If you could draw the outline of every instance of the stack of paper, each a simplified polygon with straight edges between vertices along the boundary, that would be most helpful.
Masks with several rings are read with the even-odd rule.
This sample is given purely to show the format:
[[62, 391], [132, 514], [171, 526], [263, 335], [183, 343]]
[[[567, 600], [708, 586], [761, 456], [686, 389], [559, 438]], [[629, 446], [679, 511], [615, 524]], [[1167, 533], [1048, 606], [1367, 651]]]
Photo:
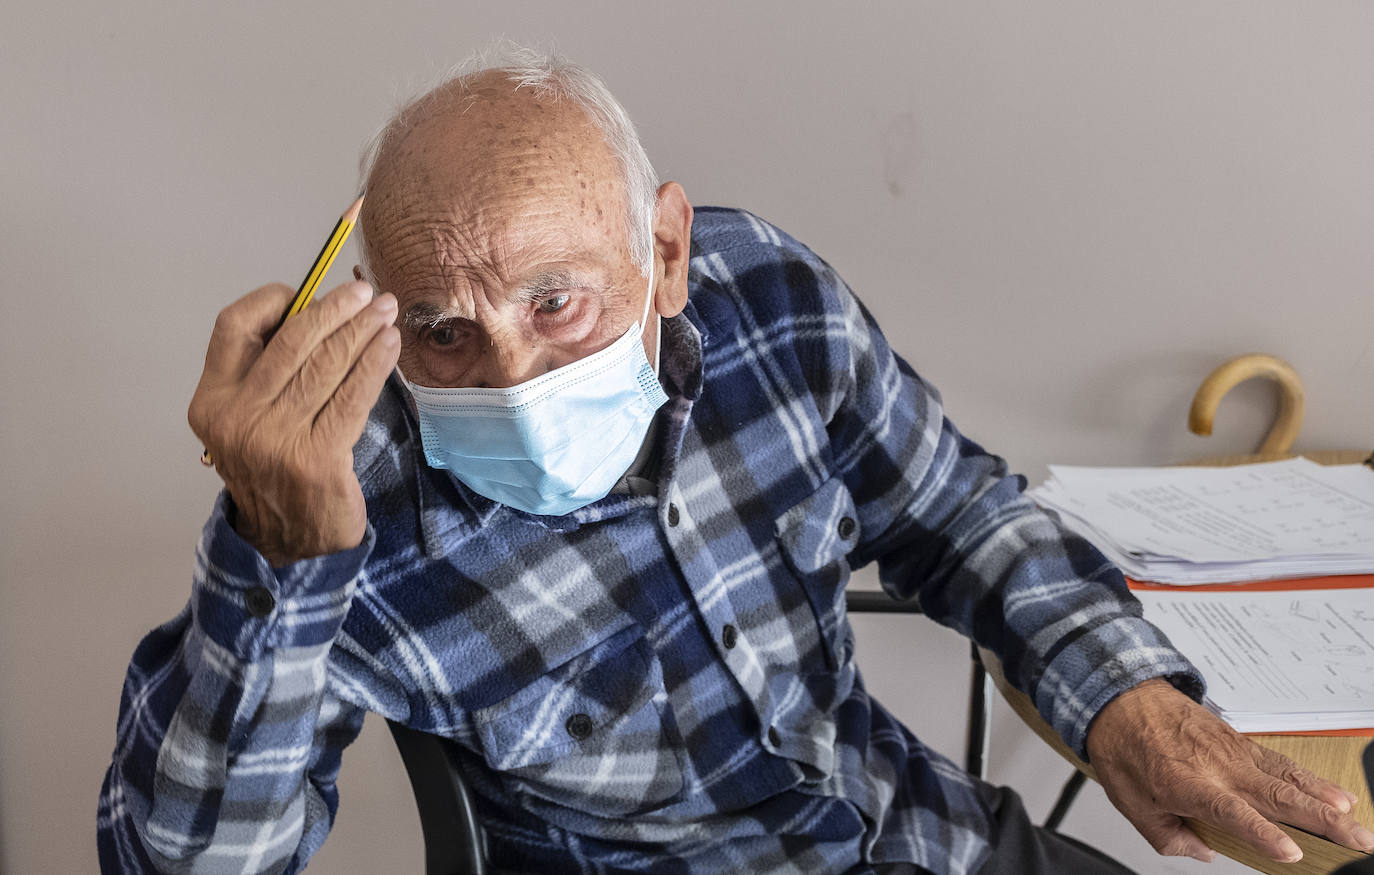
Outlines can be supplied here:
[[1159, 627], [1204, 675], [1208, 688], [1205, 704], [1240, 732], [1290, 732], [1374, 728], [1374, 600], [1374, 588], [1302, 589], [1258, 592], [1235, 589], [1220, 592], [1140, 590], [1135, 593], [1144, 604], [1145, 617]]
[[1362, 465], [1323, 466], [1300, 457], [1285, 461], [1220, 468], [1092, 468], [1051, 466], [1051, 479], [1029, 493], [1040, 505], [1058, 512], [1065, 525], [1087, 538], [1133, 579], [1181, 585], [1249, 581], [1338, 574], [1374, 573], [1374, 470]]

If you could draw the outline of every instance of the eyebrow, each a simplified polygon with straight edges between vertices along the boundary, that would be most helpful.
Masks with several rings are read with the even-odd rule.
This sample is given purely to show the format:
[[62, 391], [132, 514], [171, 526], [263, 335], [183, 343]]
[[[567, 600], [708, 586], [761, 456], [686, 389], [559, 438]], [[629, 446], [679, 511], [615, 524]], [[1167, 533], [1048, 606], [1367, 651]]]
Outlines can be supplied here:
[[401, 320], [404, 327], [412, 331], [422, 328], [433, 328], [451, 319], [462, 318], [463, 314], [454, 308], [446, 307], [435, 303], [422, 301], [409, 306], [406, 310]]
[[[537, 303], [555, 292], [574, 289], [606, 290], [602, 284], [578, 278], [567, 270], [555, 269], [540, 274], [522, 284], [513, 295], [513, 301], [524, 304]], [[449, 320], [467, 318], [467, 311], [428, 301], [420, 301], [408, 307], [400, 320], [406, 329], [433, 328]]]
[[566, 270], [559, 269], [545, 272], [524, 283], [516, 292], [516, 300], [522, 303], [535, 303], [555, 292], [576, 288], [586, 288], [591, 285], [587, 282], [576, 278]]

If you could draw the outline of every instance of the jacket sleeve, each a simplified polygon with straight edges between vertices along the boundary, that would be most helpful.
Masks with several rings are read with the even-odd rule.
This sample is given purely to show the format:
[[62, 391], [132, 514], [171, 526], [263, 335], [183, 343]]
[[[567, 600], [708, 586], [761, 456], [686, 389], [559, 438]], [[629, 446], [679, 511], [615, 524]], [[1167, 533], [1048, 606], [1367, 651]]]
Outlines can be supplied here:
[[362, 544], [352, 550], [274, 568], [236, 533], [228, 521], [229, 499], [222, 495], [198, 545], [191, 599], [180, 615], [143, 638], [129, 667], [121, 700], [114, 754], [101, 791], [98, 819], [100, 864], [103, 872], [296, 872], [322, 843], [337, 809], [336, 779], [342, 750], [361, 730], [363, 711], [331, 694], [328, 673], [329, 651], [347, 612], [375, 536], [370, 527]]
[[1025, 478], [1009, 475], [1005, 462], [960, 434], [942, 407], [940, 395], [892, 351], [873, 319], [828, 265], [811, 255], [817, 297], [832, 329], [803, 353], [813, 394], [826, 421], [835, 469], [855, 498], [862, 536], [851, 560], [856, 567], [876, 560], [884, 588], [897, 599], [915, 598], [928, 616], [967, 635], [999, 656], [1008, 680], [1031, 697], [1042, 716], [1080, 757], [1086, 757], [1086, 735], [1093, 718], [1112, 698], [1145, 679], [1163, 676], [1194, 698], [1202, 697], [1202, 676], [1142, 614], [1119, 571], [1088, 542], [1066, 530], [1024, 496]]

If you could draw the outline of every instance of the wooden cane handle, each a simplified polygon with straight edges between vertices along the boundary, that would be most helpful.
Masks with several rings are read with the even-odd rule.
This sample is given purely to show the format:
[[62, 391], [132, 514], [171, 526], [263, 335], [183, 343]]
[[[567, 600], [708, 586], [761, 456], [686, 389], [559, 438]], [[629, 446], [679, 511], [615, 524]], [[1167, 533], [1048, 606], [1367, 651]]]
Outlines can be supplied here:
[[1238, 384], [1255, 377], [1267, 378], [1278, 385], [1280, 400], [1276, 419], [1259, 449], [1259, 453], [1286, 453], [1295, 441], [1302, 426], [1305, 394], [1301, 380], [1294, 368], [1284, 360], [1265, 354], [1247, 354], [1230, 359], [1217, 368], [1203, 380], [1194, 397], [1189, 415], [1189, 429], [1197, 435], [1211, 435], [1215, 415], [1222, 397]]

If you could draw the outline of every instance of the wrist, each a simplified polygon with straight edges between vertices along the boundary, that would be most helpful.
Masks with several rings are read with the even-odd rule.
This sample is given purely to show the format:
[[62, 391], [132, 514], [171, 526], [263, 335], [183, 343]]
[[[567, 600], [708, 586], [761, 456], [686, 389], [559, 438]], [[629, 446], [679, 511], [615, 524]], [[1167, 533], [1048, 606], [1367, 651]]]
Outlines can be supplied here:
[[311, 516], [304, 511], [294, 515], [275, 511], [271, 505], [260, 506], [252, 501], [236, 502], [227, 488], [228, 497], [226, 518], [234, 532], [263, 557], [272, 568], [281, 568], [294, 563], [353, 550], [363, 543], [367, 536], [368, 527], [365, 511], [355, 518], [326, 518], [326, 526], [319, 528], [309, 525], [314, 519], [305, 519], [306, 525], [300, 525], [299, 518]]
[[1131, 729], [1139, 728], [1149, 723], [1151, 716], [1171, 704], [1176, 705], [1178, 697], [1193, 702], [1164, 677], [1154, 677], [1142, 681], [1124, 691], [1109, 701], [1099, 712], [1088, 729], [1084, 744], [1090, 762], [1095, 762], [1109, 741], [1119, 739]]
[[245, 512], [244, 507], [234, 500], [233, 495], [226, 488], [225, 519], [236, 534], [266, 560], [271, 567], [279, 568], [309, 556], [293, 555], [282, 547], [281, 537], [270, 537], [253, 512]]

